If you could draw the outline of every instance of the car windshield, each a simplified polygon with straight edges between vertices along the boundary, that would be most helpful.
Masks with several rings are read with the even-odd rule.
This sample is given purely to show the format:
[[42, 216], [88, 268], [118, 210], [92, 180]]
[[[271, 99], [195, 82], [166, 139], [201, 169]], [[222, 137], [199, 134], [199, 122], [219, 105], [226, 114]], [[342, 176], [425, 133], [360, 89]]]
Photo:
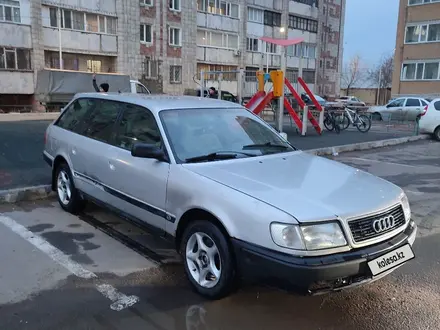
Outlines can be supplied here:
[[283, 139], [262, 120], [245, 109], [194, 109], [162, 110], [159, 115], [172, 150], [177, 162], [181, 163], [199, 161], [212, 161], [226, 159], [257, 156], [269, 154], [289, 152], [297, 150]]

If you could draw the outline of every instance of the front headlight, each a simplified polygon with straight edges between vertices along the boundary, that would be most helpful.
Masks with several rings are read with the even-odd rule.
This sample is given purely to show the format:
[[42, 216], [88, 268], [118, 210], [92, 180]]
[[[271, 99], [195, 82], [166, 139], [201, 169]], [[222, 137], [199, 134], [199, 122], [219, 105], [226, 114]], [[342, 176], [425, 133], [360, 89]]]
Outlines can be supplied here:
[[403, 195], [401, 199], [402, 206], [406, 222], [407, 221], [409, 221], [411, 217], [411, 211], [408, 198], [406, 194], [404, 192]]
[[296, 225], [291, 225], [276, 223], [271, 224], [271, 233], [273, 241], [278, 245], [282, 247], [298, 250], [316, 250], [334, 248], [348, 245], [339, 223], [335, 222], [330, 223], [307, 225], [302, 226]]

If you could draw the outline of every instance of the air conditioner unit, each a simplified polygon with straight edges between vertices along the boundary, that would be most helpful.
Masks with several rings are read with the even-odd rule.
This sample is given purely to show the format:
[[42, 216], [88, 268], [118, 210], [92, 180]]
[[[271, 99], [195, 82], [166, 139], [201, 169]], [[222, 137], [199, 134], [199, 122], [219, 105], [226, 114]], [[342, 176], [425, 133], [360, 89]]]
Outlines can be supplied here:
[[234, 56], [240, 56], [241, 54], [241, 50], [237, 49], [235, 50], [234, 51]]

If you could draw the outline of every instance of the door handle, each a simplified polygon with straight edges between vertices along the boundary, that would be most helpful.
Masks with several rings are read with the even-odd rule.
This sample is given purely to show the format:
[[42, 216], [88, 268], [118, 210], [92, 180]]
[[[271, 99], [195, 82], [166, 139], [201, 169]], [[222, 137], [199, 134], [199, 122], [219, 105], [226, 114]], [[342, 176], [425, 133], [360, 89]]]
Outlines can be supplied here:
[[108, 165], [109, 163], [109, 167], [111, 170], [115, 170], [115, 167], [109, 160]]

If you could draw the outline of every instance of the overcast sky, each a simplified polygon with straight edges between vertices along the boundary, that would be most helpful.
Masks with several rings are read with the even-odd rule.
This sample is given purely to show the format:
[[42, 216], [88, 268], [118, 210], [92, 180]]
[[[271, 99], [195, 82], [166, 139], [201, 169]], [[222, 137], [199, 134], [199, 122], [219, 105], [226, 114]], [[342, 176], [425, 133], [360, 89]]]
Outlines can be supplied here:
[[355, 55], [359, 54], [363, 60], [366, 66], [371, 66], [378, 62], [383, 55], [392, 53], [395, 47], [398, 14], [399, 0], [346, 0], [346, 11], [344, 37], [344, 62], [346, 62]]

